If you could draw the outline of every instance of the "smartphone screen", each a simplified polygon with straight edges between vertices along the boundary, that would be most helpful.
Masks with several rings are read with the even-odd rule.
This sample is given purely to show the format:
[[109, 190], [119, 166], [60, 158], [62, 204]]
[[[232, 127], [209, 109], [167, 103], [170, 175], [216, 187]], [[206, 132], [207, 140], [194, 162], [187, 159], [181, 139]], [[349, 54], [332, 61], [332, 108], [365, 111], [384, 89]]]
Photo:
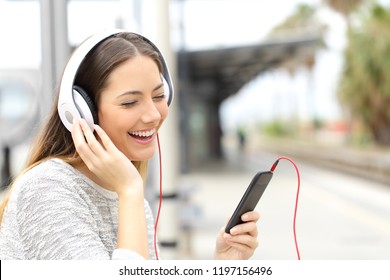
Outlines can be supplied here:
[[259, 172], [254, 176], [252, 180], [241, 199], [234, 212], [225, 229], [225, 232], [228, 233], [230, 232], [231, 228], [238, 224], [243, 223], [241, 216], [246, 212], [254, 210], [257, 204], [265, 190], [271, 179], [274, 174], [270, 171], [266, 171], [264, 172]]

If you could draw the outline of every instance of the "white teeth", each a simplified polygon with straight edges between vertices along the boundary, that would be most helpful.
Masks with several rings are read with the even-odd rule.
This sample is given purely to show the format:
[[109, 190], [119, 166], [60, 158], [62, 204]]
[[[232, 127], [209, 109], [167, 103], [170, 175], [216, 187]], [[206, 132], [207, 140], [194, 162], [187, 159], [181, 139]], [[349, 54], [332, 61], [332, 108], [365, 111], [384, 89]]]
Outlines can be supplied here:
[[152, 129], [148, 131], [137, 131], [129, 132], [130, 135], [138, 136], [139, 137], [148, 137], [152, 136], [155, 132], [156, 130], [154, 129]]

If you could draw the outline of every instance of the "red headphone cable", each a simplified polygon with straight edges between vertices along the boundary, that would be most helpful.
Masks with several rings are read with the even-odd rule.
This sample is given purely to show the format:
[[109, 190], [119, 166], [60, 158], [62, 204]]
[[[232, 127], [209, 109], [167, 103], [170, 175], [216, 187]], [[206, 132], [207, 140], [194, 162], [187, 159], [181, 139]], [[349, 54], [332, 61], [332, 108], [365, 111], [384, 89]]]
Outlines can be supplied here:
[[154, 248], [155, 252], [156, 260], [160, 260], [159, 259], [157, 247], [157, 231], [158, 223], [160, 216], [162, 201], [162, 162], [161, 149], [159, 137], [159, 136], [157, 132], [157, 138], [159, 157], [159, 204], [158, 208], [157, 215], [154, 228]]
[[277, 165], [278, 165], [279, 161], [283, 159], [288, 161], [294, 166], [295, 170], [296, 170], [298, 183], [297, 188], [295, 203], [294, 215], [293, 220], [293, 229], [295, 246], [298, 260], [300, 260], [300, 254], [299, 249], [296, 232], [296, 219], [298, 206], [298, 202], [300, 189], [300, 175], [299, 170], [297, 166], [294, 162], [294, 161], [287, 157], [281, 156], [283, 157], [279, 157], [272, 166], [270, 170], [272, 173], [275, 170]]

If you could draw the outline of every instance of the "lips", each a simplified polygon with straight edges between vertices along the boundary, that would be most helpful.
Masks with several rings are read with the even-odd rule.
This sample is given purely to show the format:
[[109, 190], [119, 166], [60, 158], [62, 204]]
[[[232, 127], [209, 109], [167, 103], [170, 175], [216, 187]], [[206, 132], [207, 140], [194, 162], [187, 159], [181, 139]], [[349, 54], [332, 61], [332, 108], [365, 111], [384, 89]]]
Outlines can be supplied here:
[[151, 141], [156, 131], [156, 129], [152, 128], [154, 129], [138, 131], [133, 131], [127, 133], [138, 142], [145, 143], [147, 143]]

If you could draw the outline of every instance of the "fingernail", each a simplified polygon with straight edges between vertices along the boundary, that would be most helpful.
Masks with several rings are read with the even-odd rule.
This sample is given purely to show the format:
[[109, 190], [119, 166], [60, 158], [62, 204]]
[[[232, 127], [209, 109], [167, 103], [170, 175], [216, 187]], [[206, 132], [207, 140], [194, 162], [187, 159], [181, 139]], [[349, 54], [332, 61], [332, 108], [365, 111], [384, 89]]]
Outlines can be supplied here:
[[73, 119], [72, 123], [71, 124], [71, 129], [73, 132], [73, 130], [77, 124], [77, 119]]
[[233, 237], [229, 234], [225, 233], [224, 236], [225, 239], [230, 239]]
[[84, 128], [88, 127], [88, 125], [85, 119], [81, 118], [80, 120], [79, 118], [79, 122], [82, 128]]

